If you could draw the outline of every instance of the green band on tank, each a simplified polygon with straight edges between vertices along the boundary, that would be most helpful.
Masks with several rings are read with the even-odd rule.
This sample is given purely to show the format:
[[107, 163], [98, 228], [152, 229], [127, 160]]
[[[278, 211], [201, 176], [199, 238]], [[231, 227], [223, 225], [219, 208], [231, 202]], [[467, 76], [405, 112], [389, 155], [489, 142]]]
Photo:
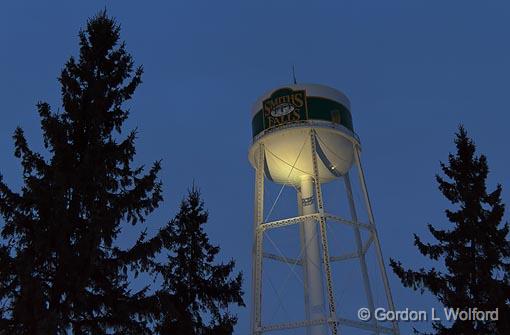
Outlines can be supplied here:
[[323, 120], [342, 125], [352, 131], [354, 131], [351, 113], [345, 106], [335, 101], [321, 97], [306, 97], [306, 113], [301, 113], [299, 119], [287, 117], [273, 118], [267, 123], [268, 116], [265, 117], [262, 109], [255, 114], [252, 120], [252, 127], [253, 137], [265, 130], [286, 124], [303, 121], [304, 120]]

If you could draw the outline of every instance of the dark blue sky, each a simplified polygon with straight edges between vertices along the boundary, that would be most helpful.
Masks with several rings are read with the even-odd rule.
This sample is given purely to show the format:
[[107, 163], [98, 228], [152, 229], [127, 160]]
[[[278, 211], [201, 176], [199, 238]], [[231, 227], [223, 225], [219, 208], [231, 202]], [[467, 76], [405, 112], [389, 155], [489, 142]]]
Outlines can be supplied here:
[[[458, 124], [463, 123], [481, 151], [489, 157], [490, 185], [500, 182], [504, 185], [503, 200], [510, 204], [510, 177], [507, 130], [510, 122], [508, 98], [510, 86], [510, 4], [506, 1], [350, 1], [227, 1], [203, 2], [189, 1], [182, 5], [166, 2], [135, 2], [3, 1], [0, 6], [0, 171], [12, 186], [20, 187], [19, 163], [14, 160], [11, 136], [16, 126], [22, 125], [34, 149], [43, 147], [35, 105], [40, 99], [49, 102], [55, 110], [61, 108], [57, 77], [68, 56], [77, 54], [77, 33], [88, 18], [104, 7], [122, 23], [122, 36], [138, 64], [144, 64], [144, 81], [131, 104], [132, 114], [126, 128], [139, 127], [137, 162], [145, 163], [163, 158], [162, 178], [165, 188], [165, 201], [148, 222], [153, 229], [172, 216], [179, 201], [194, 180], [201, 188], [210, 214], [209, 232], [213, 241], [220, 244], [224, 258], [234, 257], [245, 276], [246, 299], [249, 303], [251, 262], [253, 172], [246, 158], [251, 139], [250, 108], [258, 96], [270, 88], [291, 83], [291, 68], [294, 63], [298, 81], [326, 84], [342, 90], [350, 97], [355, 128], [362, 141], [365, 171], [385, 257], [399, 258], [407, 265], [427, 264], [412, 245], [412, 232], [425, 236], [425, 223], [444, 224], [443, 208], [448, 205], [437, 190], [433, 175], [439, 171], [439, 160], [446, 160], [448, 152], [453, 150], [453, 134]], [[402, 308], [431, 306], [433, 299], [403, 288], [391, 272], [390, 280], [397, 305]], [[249, 325], [248, 308], [239, 311], [237, 334], [247, 334]], [[409, 331], [411, 324], [402, 324], [403, 335]], [[126, 234], [126, 240], [133, 239], [134, 234]], [[427, 324], [417, 323], [417, 327], [426, 328]]]

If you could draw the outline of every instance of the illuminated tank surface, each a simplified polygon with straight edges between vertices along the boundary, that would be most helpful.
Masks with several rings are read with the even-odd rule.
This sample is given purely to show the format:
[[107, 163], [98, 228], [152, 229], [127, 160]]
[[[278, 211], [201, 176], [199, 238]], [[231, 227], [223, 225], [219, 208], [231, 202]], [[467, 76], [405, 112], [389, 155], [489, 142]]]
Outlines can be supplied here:
[[252, 108], [252, 120], [253, 144], [249, 153], [250, 162], [255, 168], [257, 161], [259, 144], [263, 144], [265, 152], [264, 172], [266, 177], [273, 182], [283, 184], [300, 184], [300, 177], [313, 175], [313, 161], [311, 156], [310, 129], [315, 129], [317, 141], [317, 151], [319, 170], [319, 178], [321, 183], [329, 182], [341, 176], [349, 170], [353, 162], [353, 143], [360, 143], [354, 131], [349, 100], [342, 92], [323, 85], [311, 84], [297, 84], [278, 88], [271, 90], [258, 99]]

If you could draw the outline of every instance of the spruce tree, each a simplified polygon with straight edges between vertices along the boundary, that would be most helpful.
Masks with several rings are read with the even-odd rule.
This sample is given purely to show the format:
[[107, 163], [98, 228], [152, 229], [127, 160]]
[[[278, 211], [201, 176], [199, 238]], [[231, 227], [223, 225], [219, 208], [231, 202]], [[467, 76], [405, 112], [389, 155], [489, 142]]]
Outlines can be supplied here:
[[486, 157], [475, 153], [475, 145], [468, 135], [464, 128], [460, 125], [455, 141], [457, 152], [448, 156], [448, 164], [440, 163], [444, 176], [435, 175], [441, 192], [454, 206], [454, 209], [446, 209], [445, 214], [450, 223], [450, 229], [438, 229], [429, 224], [428, 229], [433, 237], [438, 241], [434, 244], [424, 243], [415, 233], [414, 242], [421, 254], [439, 263], [437, 268], [413, 270], [404, 268], [400, 262], [391, 259], [391, 266], [405, 287], [410, 287], [422, 293], [426, 290], [433, 294], [445, 307], [468, 311], [471, 307], [483, 311], [490, 311], [498, 309], [498, 321], [456, 320], [451, 324], [438, 321], [433, 322], [434, 333], [440, 335], [467, 335], [476, 334], [485, 335], [494, 334], [505, 335], [510, 334], [510, 267], [509, 263], [510, 245], [508, 240], [509, 224], [502, 222], [505, 207], [501, 200], [502, 186], [498, 184], [492, 192], [487, 191], [486, 181], [489, 170]]
[[[240, 275], [234, 280], [229, 280], [234, 264], [212, 266], [218, 248], [209, 245], [200, 225], [189, 225], [185, 232], [196, 237], [206, 252], [200, 253], [181, 247], [179, 222], [202, 220], [207, 217], [201, 210], [183, 214], [163, 227], [149, 240], [144, 231], [133, 245], [120, 247], [119, 235], [126, 226], [143, 224], [150, 213], [156, 209], [162, 200], [162, 185], [158, 178], [161, 162], [156, 162], [144, 173], [144, 166], [134, 166], [136, 130], [124, 133], [123, 124], [130, 114], [124, 104], [130, 100], [141, 81], [142, 67], [134, 67], [134, 60], [120, 40], [120, 26], [104, 12], [87, 21], [86, 28], [79, 33], [79, 58], [70, 57], [58, 79], [61, 85], [62, 112], [53, 112], [48, 103], [42, 102], [37, 104], [47, 157], [30, 149], [22, 129], [18, 127], [14, 134], [15, 156], [20, 159], [23, 173], [23, 185], [20, 192], [15, 192], [0, 178], [0, 214], [2, 218], [0, 249], [0, 334], [152, 334], [157, 330], [161, 334], [184, 334], [174, 330], [189, 322], [189, 317], [178, 304], [185, 303], [210, 311], [213, 323], [207, 326], [192, 318], [193, 330], [198, 334], [231, 334], [235, 318], [222, 312], [231, 301], [241, 305]], [[208, 280], [215, 285], [185, 286], [189, 278], [170, 269], [187, 269], [186, 252], [191, 252], [199, 271], [193, 276], [194, 284]], [[140, 274], [164, 279], [164, 286], [150, 285], [134, 291], [129, 281]], [[178, 255], [169, 258], [170, 264], [157, 262], [161, 255]], [[171, 320], [172, 328], [165, 328], [163, 320]], [[193, 219], [194, 213], [199, 213], [199, 218]], [[190, 197], [189, 206], [195, 206]]]
[[242, 298], [242, 275], [238, 274], [235, 278], [229, 278], [236, 264], [232, 260], [224, 264], [215, 264], [215, 259], [220, 250], [218, 246], [212, 245], [203, 229], [208, 219], [208, 213], [204, 210], [204, 206], [197, 188], [193, 187], [181, 203], [179, 212], [171, 222], [166, 227], [170, 237], [167, 246], [169, 253], [166, 262], [159, 265], [159, 271], [162, 275], [164, 281], [160, 293], [168, 293], [174, 296], [174, 311], [170, 314], [165, 307], [158, 322], [157, 329], [160, 334], [203, 335], [223, 335], [232, 334], [237, 318], [229, 313], [227, 309], [230, 303], [244, 306]]
[[127, 275], [122, 270], [125, 265], [113, 255], [114, 245], [125, 221], [135, 225], [156, 208], [161, 200], [161, 185], [156, 176], [160, 168], [159, 162], [154, 163], [147, 173], [143, 175], [143, 167], [131, 167], [135, 152], [136, 130], [122, 137], [121, 128], [129, 113], [123, 104], [130, 99], [141, 81], [142, 67], [134, 68], [133, 58], [126, 52], [124, 43], [119, 42], [120, 27], [103, 12], [89, 21], [85, 29], [79, 33], [79, 59], [70, 58], [58, 78], [61, 86], [63, 112], [54, 113], [47, 102], [37, 104], [45, 146], [51, 156], [47, 159], [30, 149], [22, 129], [18, 128], [14, 133], [15, 155], [21, 160], [24, 184], [20, 193], [12, 191], [4, 182], [0, 182], [0, 210], [5, 222], [1, 232], [4, 239], [0, 261], [1, 275], [1, 297], [5, 303], [2, 310], [2, 327], [6, 333], [27, 334], [65, 334], [69, 328], [75, 333], [105, 333], [107, 329], [130, 333], [144, 333], [147, 325], [135, 317], [144, 313], [143, 308], [134, 308], [145, 292], [130, 292]]

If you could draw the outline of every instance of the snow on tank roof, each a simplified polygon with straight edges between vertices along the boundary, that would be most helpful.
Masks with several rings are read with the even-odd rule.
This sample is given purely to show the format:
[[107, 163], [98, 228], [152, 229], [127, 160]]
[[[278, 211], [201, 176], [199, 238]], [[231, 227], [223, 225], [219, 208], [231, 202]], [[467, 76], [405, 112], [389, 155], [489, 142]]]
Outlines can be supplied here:
[[289, 88], [293, 90], [306, 90], [307, 97], [322, 97], [337, 101], [341, 103], [350, 110], [350, 102], [347, 96], [340, 91], [325, 85], [317, 84], [293, 84], [276, 87], [270, 90], [257, 99], [252, 108], [252, 117], [259, 111], [262, 109], [263, 101], [269, 98], [273, 92], [283, 88]]

